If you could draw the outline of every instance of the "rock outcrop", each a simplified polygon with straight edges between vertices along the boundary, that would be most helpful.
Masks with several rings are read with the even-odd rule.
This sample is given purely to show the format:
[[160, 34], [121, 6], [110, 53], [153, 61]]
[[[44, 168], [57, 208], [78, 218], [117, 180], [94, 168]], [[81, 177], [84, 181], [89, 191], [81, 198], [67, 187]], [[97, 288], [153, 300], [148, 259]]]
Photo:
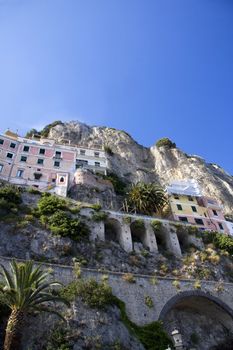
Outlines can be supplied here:
[[148, 182], [158, 182], [162, 185], [167, 185], [173, 180], [178, 180], [190, 178], [197, 180], [203, 190], [203, 194], [211, 196], [219, 201], [224, 207], [225, 213], [231, 214], [233, 210], [233, 177], [227, 173], [219, 165], [207, 163], [200, 157], [187, 154], [177, 148], [159, 147], [154, 146], [148, 148], [138, 144], [130, 135], [123, 131], [105, 127], [91, 127], [77, 121], [59, 124], [51, 128], [48, 136], [61, 143], [65, 142], [69, 139], [71, 143], [90, 147], [107, 147], [113, 152], [108, 152], [108, 161], [110, 169], [121, 177], [129, 182], [143, 181]]

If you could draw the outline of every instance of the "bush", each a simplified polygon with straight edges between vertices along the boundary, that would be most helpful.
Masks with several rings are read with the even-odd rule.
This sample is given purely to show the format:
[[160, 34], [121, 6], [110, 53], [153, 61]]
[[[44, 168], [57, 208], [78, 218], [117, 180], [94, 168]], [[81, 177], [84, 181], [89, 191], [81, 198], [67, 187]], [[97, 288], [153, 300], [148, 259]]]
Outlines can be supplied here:
[[67, 204], [65, 200], [52, 195], [44, 194], [43, 194], [38, 203], [38, 210], [40, 215], [51, 215], [55, 213], [59, 210], [63, 210], [67, 209]]
[[203, 232], [202, 238], [205, 244], [213, 243], [214, 244], [216, 248], [227, 251], [230, 255], [233, 255], [233, 239], [232, 237], [221, 233], [210, 231], [207, 231]]
[[22, 201], [20, 192], [18, 188], [14, 186], [9, 185], [0, 188], [0, 209], [4, 210], [8, 210], [14, 208], [16, 208]]
[[150, 307], [148, 308], [153, 308], [154, 306], [154, 304], [152, 298], [149, 296], [145, 296], [145, 302], [146, 306]]
[[122, 321], [128, 329], [143, 345], [146, 350], [162, 350], [166, 349], [169, 345], [173, 346], [171, 340], [163, 329], [160, 321], [150, 323], [143, 326], [139, 326], [134, 323], [128, 318], [125, 307], [125, 303], [114, 296], [113, 297], [113, 301], [115, 305], [117, 305], [121, 313], [121, 317]]
[[49, 133], [51, 129], [52, 128], [58, 125], [64, 125], [63, 122], [59, 121], [54, 121], [53, 123], [49, 124], [43, 128], [41, 132], [39, 134], [43, 137], [47, 138], [49, 135]]
[[95, 279], [91, 278], [87, 280], [78, 280], [72, 282], [61, 290], [59, 292], [60, 295], [65, 298], [69, 301], [74, 301], [76, 297], [80, 297], [84, 303], [93, 308], [100, 308], [100, 309], [104, 308], [108, 305], [112, 304], [112, 290], [110, 286], [106, 282], [102, 282], [98, 283]]
[[58, 235], [64, 237], [68, 237], [76, 241], [78, 241], [82, 238], [86, 238], [88, 236], [89, 230], [85, 223], [76, 218], [73, 218], [67, 213], [59, 210], [48, 218], [47, 217], [47, 222], [50, 230], [51, 230], [53, 234]]
[[158, 220], [152, 220], [151, 223], [152, 229], [153, 227], [154, 232], [159, 232], [161, 230], [162, 226], [162, 222]]
[[41, 195], [42, 194], [38, 189], [31, 187], [28, 188], [28, 193], [37, 195]]
[[143, 219], [136, 219], [133, 223], [133, 224], [136, 230], [137, 229], [144, 229], [145, 226], [144, 223]]
[[126, 191], [126, 183], [121, 179], [114, 173], [110, 173], [107, 175], [103, 175], [103, 178], [110, 181], [112, 184], [116, 193], [116, 194], [121, 195], [125, 195]]
[[97, 204], [94, 204], [91, 206], [93, 210], [94, 209], [96, 211], [100, 211], [102, 207], [101, 206], [99, 203], [95, 203]]
[[96, 222], [106, 221], [107, 217], [108, 219], [108, 214], [105, 212], [96, 212], [92, 214], [92, 220]]
[[170, 149], [172, 148], [176, 148], [176, 144], [172, 142], [169, 138], [162, 138], [160, 139], [156, 142], [156, 146], [159, 148], [164, 146]]

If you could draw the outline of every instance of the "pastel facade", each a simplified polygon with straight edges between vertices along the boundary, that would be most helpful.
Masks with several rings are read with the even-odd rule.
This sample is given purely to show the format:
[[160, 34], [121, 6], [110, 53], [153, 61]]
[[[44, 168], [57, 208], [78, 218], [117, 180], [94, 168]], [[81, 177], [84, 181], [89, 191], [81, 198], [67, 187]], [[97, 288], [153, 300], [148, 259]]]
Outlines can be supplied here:
[[223, 209], [221, 205], [214, 199], [202, 196], [201, 190], [196, 181], [192, 180], [187, 180], [185, 181], [174, 181], [171, 185], [167, 187], [168, 196], [171, 210], [171, 218], [176, 221], [179, 221], [183, 223], [191, 224], [197, 226], [201, 229], [206, 230], [211, 230], [225, 233], [230, 234], [229, 226], [226, 221], [223, 214]]
[[[47, 187], [64, 188], [65, 184], [68, 185], [73, 182], [74, 176], [76, 169], [87, 169], [94, 173], [99, 173], [106, 174], [107, 168], [107, 162], [104, 150], [89, 149], [78, 146], [73, 146], [56, 144], [54, 140], [44, 139], [26, 139], [8, 131], [4, 135], [0, 135], [0, 178], [18, 185], [24, 185], [37, 187], [41, 189], [46, 189]], [[64, 176], [65, 181], [61, 183], [58, 176]]]

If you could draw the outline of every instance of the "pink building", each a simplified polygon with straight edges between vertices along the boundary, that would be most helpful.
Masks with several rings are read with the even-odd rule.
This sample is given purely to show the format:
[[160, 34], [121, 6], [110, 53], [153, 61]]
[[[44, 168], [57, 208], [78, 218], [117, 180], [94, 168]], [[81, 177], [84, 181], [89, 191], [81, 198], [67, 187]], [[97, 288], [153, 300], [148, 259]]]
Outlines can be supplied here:
[[37, 187], [45, 190], [51, 186], [56, 187], [60, 183], [57, 179], [59, 174], [63, 174], [66, 180], [67, 186], [72, 183], [76, 169], [81, 168], [88, 169], [94, 173], [101, 173], [106, 174], [107, 168], [107, 162], [104, 150], [90, 149], [78, 146], [62, 145], [56, 144], [54, 140], [33, 138], [29, 139], [23, 138], [14, 133], [7, 131], [4, 135], [0, 135], [0, 179], [2, 179], [18, 185], [27, 185]]

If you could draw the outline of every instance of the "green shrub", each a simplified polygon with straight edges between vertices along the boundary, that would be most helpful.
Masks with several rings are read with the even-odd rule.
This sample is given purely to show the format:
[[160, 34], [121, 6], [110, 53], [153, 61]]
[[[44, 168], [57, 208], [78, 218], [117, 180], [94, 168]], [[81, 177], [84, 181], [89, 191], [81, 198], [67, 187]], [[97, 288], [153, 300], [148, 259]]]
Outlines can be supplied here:
[[53, 349], [60, 350], [70, 350], [74, 347], [70, 345], [68, 339], [69, 339], [68, 335], [68, 331], [67, 329], [63, 327], [58, 325], [52, 331], [49, 336], [48, 344], [47, 345], [46, 350], [55, 350]]
[[[78, 241], [82, 238], [86, 238], [88, 236], [89, 230], [85, 223], [76, 218], [72, 218], [69, 214], [60, 210], [57, 211], [57, 212], [50, 216], [47, 220], [48, 225], [53, 234], [58, 235], [64, 237], [68, 237], [76, 241]], [[43, 218], [47, 218], [44, 215]]]
[[28, 193], [37, 195], [41, 195], [42, 194], [39, 190], [32, 187], [29, 187], [27, 191], [28, 191]]
[[120, 179], [118, 175], [114, 173], [110, 173], [106, 175], [101, 176], [105, 179], [108, 180], [109, 180], [112, 184], [116, 193], [116, 194], [120, 195], [124, 195], [126, 192], [126, 183], [121, 179]]
[[134, 227], [137, 229], [144, 229], [145, 226], [144, 223], [143, 219], [136, 219], [133, 223]]
[[105, 212], [96, 212], [92, 214], [92, 220], [96, 222], [106, 221], [107, 217], [108, 219], [108, 214]]
[[58, 125], [64, 125], [63, 122], [59, 121], [54, 121], [53, 123], [49, 124], [42, 129], [39, 133], [41, 136], [47, 138], [49, 135], [49, 133], [51, 129], [52, 128]]
[[53, 195], [43, 194], [38, 203], [38, 210], [40, 215], [51, 215], [55, 213], [59, 210], [63, 210], [67, 209], [67, 204], [65, 200], [60, 198]]
[[112, 290], [110, 286], [106, 282], [102, 282], [98, 283], [95, 279], [91, 278], [86, 280], [77, 280], [72, 282], [68, 285], [59, 291], [60, 295], [65, 298], [69, 301], [74, 301], [76, 297], [80, 297], [84, 303], [93, 308], [104, 308], [108, 305], [112, 304]]
[[6, 186], [0, 187], [0, 210], [4, 210], [5, 211], [18, 207], [21, 202], [22, 202], [20, 190], [15, 186], [9, 185]]
[[153, 308], [154, 306], [154, 304], [152, 298], [149, 296], [145, 296], [145, 302], [146, 306], [150, 307], [148, 308]]
[[146, 350], [162, 350], [166, 349], [170, 344], [171, 348], [173, 345], [171, 340], [168, 336], [166, 332], [163, 330], [162, 325], [160, 321], [150, 323], [143, 326], [139, 326], [132, 322], [128, 317], [126, 312], [125, 303], [117, 298], [118, 297], [113, 296], [113, 303], [119, 307], [121, 314], [121, 319], [130, 332], [132, 334], [140, 341]]
[[169, 138], [163, 138], [159, 139], [156, 143], [156, 146], [159, 147], [157, 148], [165, 146], [171, 149], [172, 148], [176, 148], [176, 144], [172, 142]]
[[94, 204], [91, 206], [93, 210], [94, 209], [96, 211], [100, 211], [102, 207], [101, 206], [99, 203], [95, 203], [97, 204]]
[[123, 221], [124, 223], [129, 225], [132, 221], [132, 217], [128, 216], [124, 216], [123, 219]]
[[210, 231], [206, 231], [202, 233], [202, 238], [205, 244], [213, 243], [214, 244], [216, 248], [227, 251], [230, 255], [233, 255], [233, 239], [232, 237], [221, 233]]
[[152, 220], [151, 223], [152, 229], [153, 227], [154, 232], [159, 232], [161, 230], [162, 226], [162, 222], [158, 220]]

